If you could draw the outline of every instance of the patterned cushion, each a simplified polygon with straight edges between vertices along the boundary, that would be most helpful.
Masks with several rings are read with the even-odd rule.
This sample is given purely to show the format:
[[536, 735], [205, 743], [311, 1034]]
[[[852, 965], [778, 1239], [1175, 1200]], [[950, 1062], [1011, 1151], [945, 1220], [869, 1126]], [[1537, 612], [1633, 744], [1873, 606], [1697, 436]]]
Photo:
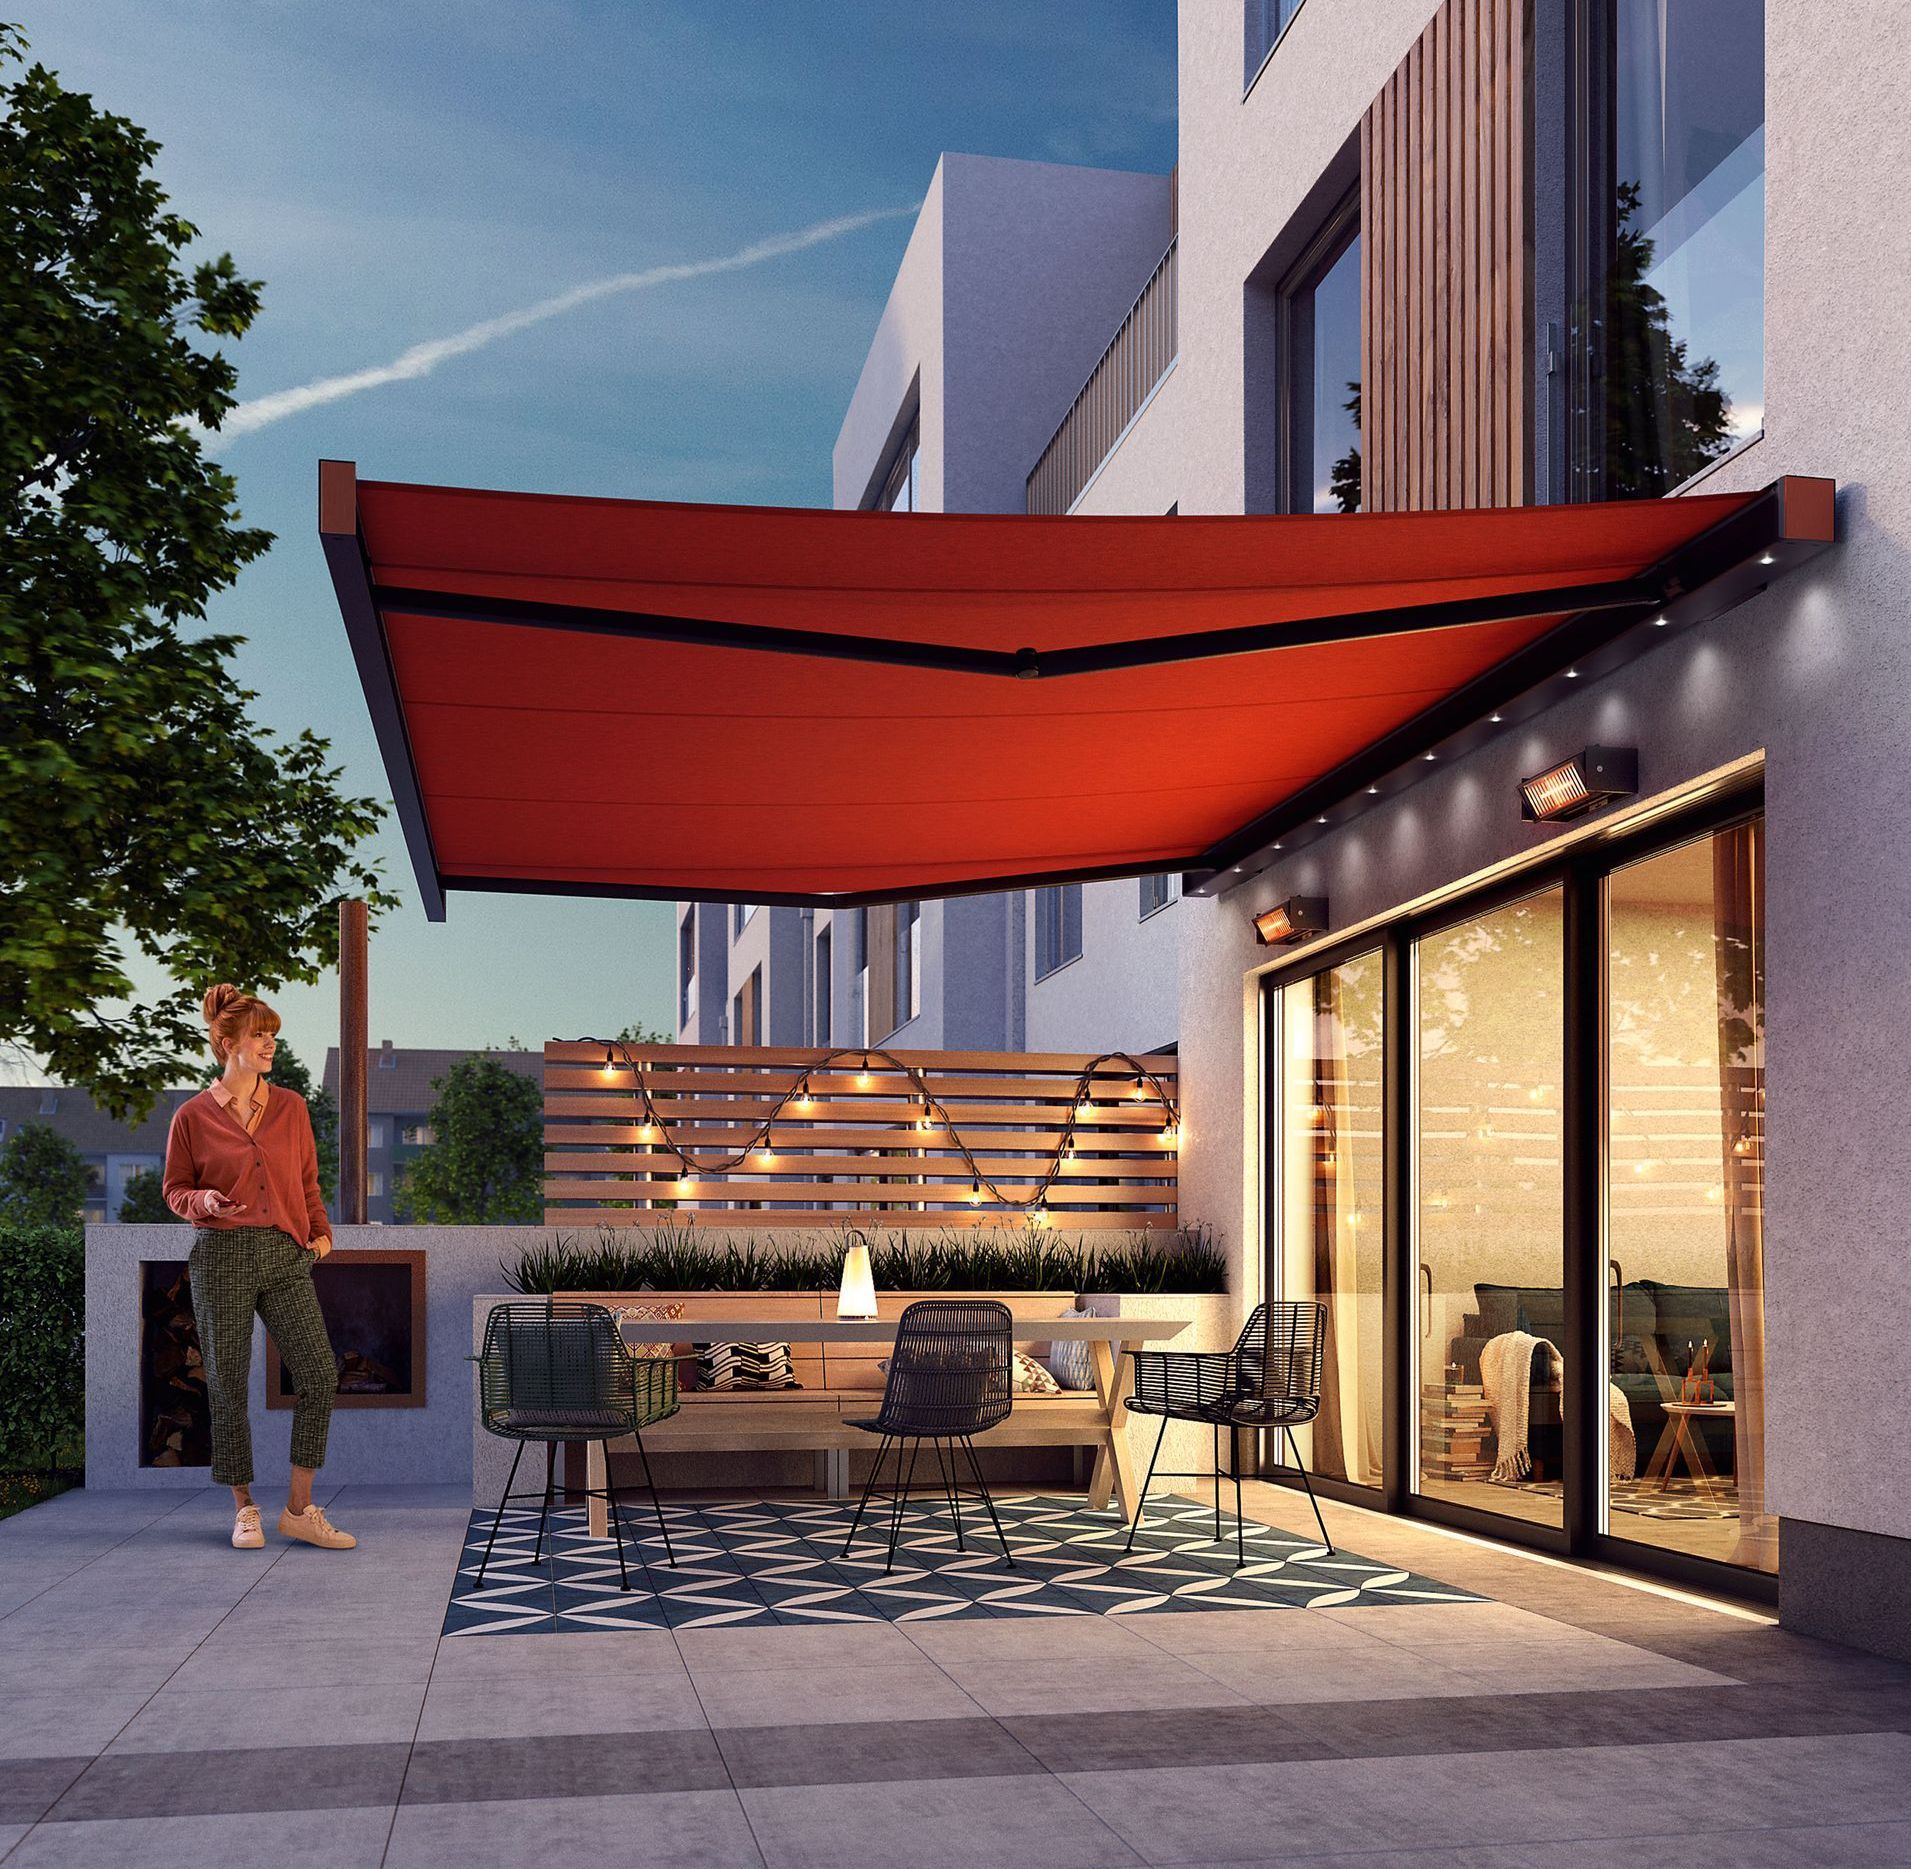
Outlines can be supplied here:
[[[686, 1307], [682, 1301], [665, 1303], [635, 1303], [612, 1307], [613, 1314], [620, 1322], [626, 1319], [643, 1322], [675, 1322], [682, 1319]], [[641, 1359], [668, 1360], [677, 1353], [677, 1346], [667, 1342], [628, 1344], [633, 1356]]]
[[1014, 1393], [1019, 1394], [1054, 1394], [1060, 1392], [1060, 1386], [1048, 1369], [1032, 1357], [1018, 1352], [1014, 1358]]
[[694, 1344], [697, 1359], [697, 1389], [717, 1390], [784, 1389], [800, 1387], [793, 1374], [789, 1343], [785, 1342], [759, 1343]]
[[[1094, 1388], [1091, 1344], [1080, 1340], [1057, 1340], [1050, 1344], [1046, 1365], [1061, 1389], [1073, 1391], [1085, 1391]], [[1061, 1319], [1085, 1319], [1099, 1314], [1077, 1305], [1058, 1314]]]

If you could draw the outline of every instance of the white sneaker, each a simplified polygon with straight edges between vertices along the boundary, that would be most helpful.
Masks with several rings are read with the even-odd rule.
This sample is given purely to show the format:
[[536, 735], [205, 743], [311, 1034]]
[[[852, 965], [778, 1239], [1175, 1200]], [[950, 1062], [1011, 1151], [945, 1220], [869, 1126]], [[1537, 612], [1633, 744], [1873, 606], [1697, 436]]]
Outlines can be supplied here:
[[278, 1527], [280, 1535], [327, 1549], [350, 1549], [356, 1546], [357, 1538], [332, 1526], [319, 1506], [312, 1503], [300, 1514], [293, 1514], [288, 1507], [282, 1512]]
[[263, 1548], [265, 1544], [259, 1509], [254, 1505], [245, 1505], [237, 1510], [231, 1541], [234, 1548], [247, 1549]]

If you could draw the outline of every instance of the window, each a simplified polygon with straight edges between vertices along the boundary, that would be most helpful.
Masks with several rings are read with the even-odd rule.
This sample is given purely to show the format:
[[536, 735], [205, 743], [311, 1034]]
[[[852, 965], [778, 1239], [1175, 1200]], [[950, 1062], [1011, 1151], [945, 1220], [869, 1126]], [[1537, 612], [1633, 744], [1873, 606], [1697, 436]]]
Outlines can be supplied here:
[[1251, 87], [1263, 65], [1302, 4], [1302, 0], [1244, 0], [1244, 87]]
[[369, 1149], [383, 1149], [386, 1145], [386, 1132], [385, 1119], [381, 1117], [374, 1117], [367, 1120], [367, 1143]]
[[402, 1126], [401, 1139], [405, 1145], [422, 1147], [431, 1145], [435, 1139], [434, 1132], [427, 1123], [413, 1123]]
[[761, 1005], [762, 971], [760, 967], [753, 969], [734, 999], [733, 1040], [736, 1044], [752, 1046], [761, 1044]]
[[1139, 881], [1139, 919], [1145, 919], [1166, 906], [1174, 897], [1174, 879], [1171, 872], [1142, 877]]
[[907, 512], [919, 511], [919, 420], [913, 419], [897, 450], [874, 504], [877, 510]]
[[731, 935], [733, 941], [739, 935], [749, 920], [756, 912], [759, 905], [750, 903], [738, 903], [732, 905], [732, 918]]
[[693, 907], [680, 923], [678, 965], [679, 1004], [678, 1023], [680, 1029], [689, 1025], [694, 1006], [696, 971], [696, 933], [697, 911]]
[[383, 1171], [368, 1171], [366, 1178], [366, 1190], [368, 1198], [381, 1198], [385, 1192], [385, 1176]]
[[1038, 980], [1080, 957], [1083, 950], [1082, 927], [1083, 887], [1078, 884], [1042, 889], [1035, 892], [1035, 976]]
[[1579, 93], [1596, 101], [1578, 136], [1578, 222], [1574, 258], [1573, 493], [1581, 499], [1650, 498], [1669, 492], [1756, 435], [1763, 428], [1764, 114], [1764, 0], [1578, 0]]
[[58, 1090], [50, 1087], [41, 1089], [38, 1105], [38, 1114], [45, 1116], [58, 1114]]
[[1281, 301], [1281, 388], [1284, 431], [1282, 505], [1289, 512], [1357, 512], [1362, 504], [1361, 437], [1361, 260], [1358, 194], [1339, 208], [1284, 285]]
[[852, 912], [853, 963], [856, 996], [860, 1010], [860, 1041], [866, 1044], [871, 1040], [871, 1014], [868, 971], [869, 933], [869, 909], [859, 907]]
[[813, 1012], [812, 1025], [813, 1043], [826, 1048], [833, 1043], [832, 1028], [832, 931], [826, 927], [815, 936], [812, 972], [813, 989]]

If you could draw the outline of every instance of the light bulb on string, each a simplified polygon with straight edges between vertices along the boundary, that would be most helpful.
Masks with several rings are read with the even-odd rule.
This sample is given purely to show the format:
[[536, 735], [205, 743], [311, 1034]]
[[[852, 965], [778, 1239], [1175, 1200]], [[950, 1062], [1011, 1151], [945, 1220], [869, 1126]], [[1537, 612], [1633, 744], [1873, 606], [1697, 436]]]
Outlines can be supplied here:
[[982, 1199], [982, 1190], [979, 1178], [973, 1180], [967, 1199], [971, 1205], [978, 1205]]
[[856, 1079], [858, 1088], [865, 1089], [869, 1088], [872, 1081], [869, 1056], [866, 1051], [862, 1056], [860, 1068]]
[[800, 1081], [793, 1101], [796, 1108], [805, 1112], [812, 1111], [815, 1106], [815, 1101], [807, 1075]]
[[1141, 1101], [1146, 1099], [1148, 1093], [1144, 1077], [1138, 1074], [1130, 1093], [1132, 1100]]
[[758, 1163], [766, 1167], [774, 1162], [775, 1154], [771, 1137], [767, 1131], [760, 1140], [757, 1150]]

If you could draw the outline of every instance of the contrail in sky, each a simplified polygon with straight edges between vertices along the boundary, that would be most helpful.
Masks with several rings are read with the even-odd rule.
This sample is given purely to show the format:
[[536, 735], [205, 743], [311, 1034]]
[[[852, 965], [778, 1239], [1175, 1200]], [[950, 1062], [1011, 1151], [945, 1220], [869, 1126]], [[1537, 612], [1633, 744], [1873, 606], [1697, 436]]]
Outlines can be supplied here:
[[604, 298], [704, 276], [744, 269], [845, 236], [868, 226], [918, 211], [912, 206], [871, 211], [824, 220], [796, 231], [767, 238], [725, 256], [656, 266], [603, 278], [473, 325], [451, 335], [412, 346], [388, 363], [326, 378], [242, 402], [227, 415], [219, 431], [222, 437], [248, 433], [307, 410], [391, 383], [425, 377], [447, 360], [482, 349], [495, 341]]

